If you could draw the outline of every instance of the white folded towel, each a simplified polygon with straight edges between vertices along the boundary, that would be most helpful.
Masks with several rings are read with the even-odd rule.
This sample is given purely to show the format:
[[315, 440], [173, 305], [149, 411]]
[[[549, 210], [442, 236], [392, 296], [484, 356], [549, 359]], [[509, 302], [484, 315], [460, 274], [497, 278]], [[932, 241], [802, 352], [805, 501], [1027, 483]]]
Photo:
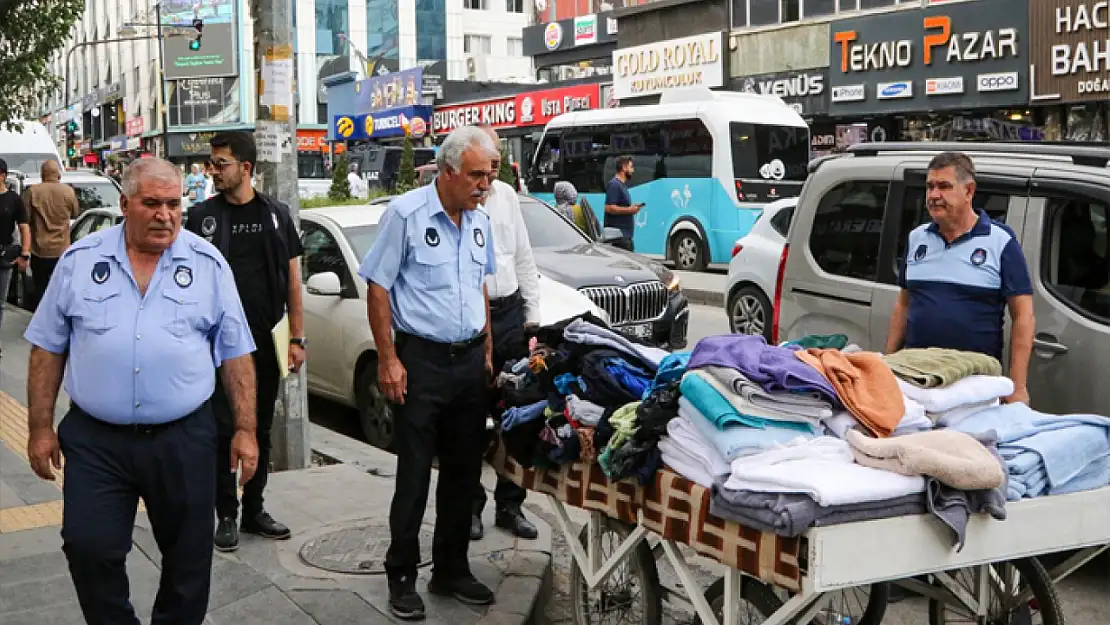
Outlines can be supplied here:
[[[892, 435], [898, 435], [933, 429], [933, 422], [927, 416], [924, 407], [915, 401], [903, 396], [906, 411], [902, 419], [895, 429]], [[832, 417], [823, 421], [824, 427], [837, 438], [844, 439], [848, 431], [861, 426], [856, 418], [846, 411], [837, 411]]]
[[931, 388], [921, 388], [898, 379], [899, 386], [905, 396], [919, 403], [930, 413], [940, 413], [964, 405], [974, 404], [1006, 397], [1014, 392], [1013, 382], [1008, 378], [1001, 376], [972, 375], [961, 379], [947, 386]]
[[955, 427], [965, 419], [983, 410], [1000, 405], [1000, 399], [994, 399], [992, 400], [964, 405], [942, 412], [928, 414], [929, 418], [933, 421], [940, 427]]
[[850, 446], [847, 442], [831, 437], [821, 437], [807, 441], [792, 443], [777, 449], [733, 460], [731, 464], [732, 471], [723, 488], [769, 493], [797, 493], [809, 495], [821, 506], [834, 506], [879, 501], [924, 492], [926, 480], [920, 476], [906, 476], [887, 471], [865, 467], [855, 463]]
[[727, 476], [731, 471], [731, 466], [687, 418], [680, 416], [669, 421], [667, 425], [667, 435], [660, 438], [658, 445], [664, 463], [688, 479], [709, 489], [720, 477]]

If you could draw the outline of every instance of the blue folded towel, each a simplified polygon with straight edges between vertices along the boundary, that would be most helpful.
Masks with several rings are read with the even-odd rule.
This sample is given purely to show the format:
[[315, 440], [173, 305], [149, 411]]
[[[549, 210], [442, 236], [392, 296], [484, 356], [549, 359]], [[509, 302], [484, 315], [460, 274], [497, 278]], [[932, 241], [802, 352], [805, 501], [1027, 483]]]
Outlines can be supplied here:
[[730, 425], [744, 426], [761, 429], [770, 427], [791, 430], [797, 433], [818, 434], [817, 428], [808, 423], [774, 420], [742, 414], [710, 384], [694, 373], [683, 377], [680, 386], [680, 393], [684, 397], [720, 430]]
[[1097, 488], [1110, 485], [1110, 417], [1080, 414], [1056, 416], [1035, 411], [1024, 404], [1016, 403], [986, 409], [969, 416], [952, 428], [969, 434], [994, 429], [999, 438], [999, 452], [1005, 461], [1010, 479], [1009, 497], [1030, 497]]
[[808, 439], [815, 438], [814, 434], [776, 427], [756, 428], [740, 425], [730, 425], [720, 430], [685, 397], [679, 397], [679, 415], [693, 423], [698, 432], [719, 452], [724, 459], [729, 461], [742, 456], [776, 448], [800, 437]]

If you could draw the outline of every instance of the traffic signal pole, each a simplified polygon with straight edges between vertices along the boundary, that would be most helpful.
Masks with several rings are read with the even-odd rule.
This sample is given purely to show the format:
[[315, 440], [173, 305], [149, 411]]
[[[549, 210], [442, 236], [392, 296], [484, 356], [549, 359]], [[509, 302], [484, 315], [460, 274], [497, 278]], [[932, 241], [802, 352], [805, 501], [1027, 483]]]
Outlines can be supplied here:
[[[258, 0], [250, 4], [254, 7], [255, 66], [257, 74], [258, 95], [255, 126], [255, 138], [258, 149], [258, 161], [256, 167], [256, 188], [287, 205], [299, 230], [299, 200], [297, 184], [296, 123], [296, 100], [294, 94], [293, 16], [294, 6], [292, 0]], [[308, 467], [311, 460], [306, 384], [306, 363], [297, 374], [291, 373], [284, 378], [281, 396], [272, 431], [272, 461], [276, 471]], [[287, 346], [278, 346], [284, 354]]]

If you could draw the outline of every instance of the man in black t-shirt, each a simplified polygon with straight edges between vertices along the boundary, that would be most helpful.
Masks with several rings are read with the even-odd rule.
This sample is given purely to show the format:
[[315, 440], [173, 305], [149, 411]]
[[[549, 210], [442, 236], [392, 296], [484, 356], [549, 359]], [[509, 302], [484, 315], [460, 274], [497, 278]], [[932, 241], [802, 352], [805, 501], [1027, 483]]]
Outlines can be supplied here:
[[631, 197], [627, 184], [634, 174], [634, 168], [633, 159], [629, 156], [621, 156], [616, 159], [616, 175], [606, 184], [606, 196], [604, 210], [604, 227], [612, 227], [620, 229], [623, 235], [622, 239], [611, 243], [616, 247], [630, 251], [634, 251], [633, 241], [635, 226], [635, 215], [643, 208], [644, 204], [632, 204]]
[[[30, 256], [30, 236], [26, 208], [19, 194], [7, 187], [8, 166], [4, 160], [0, 158], [0, 325], [3, 318], [3, 301], [6, 300], [13, 268], [17, 268], [21, 271], [25, 270]], [[17, 252], [13, 247], [14, 233], [18, 225], [20, 236], [20, 248]]]
[[[304, 362], [306, 341], [303, 335], [300, 270], [301, 243], [287, 206], [253, 189], [251, 181], [257, 154], [252, 134], [237, 131], [220, 133], [211, 139], [211, 154], [208, 163], [217, 195], [190, 208], [186, 228], [212, 242], [226, 258], [231, 268], [257, 350], [253, 353], [257, 382], [257, 434], [260, 470], [243, 487], [242, 520], [236, 529], [238, 506], [235, 475], [230, 471], [230, 442], [236, 429], [227, 395], [218, 378], [212, 400], [219, 427], [218, 472], [216, 511], [219, 519], [214, 541], [217, 550], [226, 552], [238, 549], [240, 531], [275, 539], [288, 539], [292, 532], [263, 509], [263, 491], [266, 484], [271, 442], [271, 431], [282, 368], [297, 371]], [[278, 359], [271, 331], [288, 311], [290, 345], [278, 346], [287, 357]]]

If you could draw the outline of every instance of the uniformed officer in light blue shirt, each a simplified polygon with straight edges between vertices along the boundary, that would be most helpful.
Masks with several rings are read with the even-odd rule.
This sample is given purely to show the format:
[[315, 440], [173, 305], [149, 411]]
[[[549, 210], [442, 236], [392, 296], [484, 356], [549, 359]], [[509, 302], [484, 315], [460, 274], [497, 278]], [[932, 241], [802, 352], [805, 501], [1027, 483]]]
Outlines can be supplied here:
[[471, 500], [479, 479], [485, 442], [486, 384], [490, 380], [492, 349], [489, 330], [488, 297], [483, 282], [496, 268], [489, 216], [481, 206], [488, 192], [491, 163], [498, 150], [490, 137], [478, 127], [464, 127], [451, 132], [437, 154], [439, 172], [435, 182], [407, 193], [391, 201], [383, 215], [375, 241], [358, 272], [368, 283], [368, 313], [378, 355], [378, 385], [394, 405], [394, 445], [398, 462], [395, 492], [390, 513], [391, 543], [386, 559], [391, 612], [401, 619], [423, 619], [425, 606], [414, 588], [419, 561], [419, 532], [426, 505], [433, 457], [439, 457], [433, 572], [428, 591], [478, 605], [493, 603], [493, 593], [470, 573], [468, 555]]
[[[200, 625], [207, 609], [212, 553], [216, 459], [216, 423], [208, 401], [213, 391], [217, 366], [233, 398], [239, 431], [232, 444], [232, 470], [241, 463], [243, 480], [249, 479], [256, 467], [253, 344], [230, 269], [215, 247], [191, 233], [181, 231], [181, 178], [175, 165], [148, 157], [131, 165], [123, 177], [123, 224], [81, 238], [65, 252], [24, 336], [32, 345], [29, 372], [29, 457], [35, 473], [50, 481], [65, 454], [63, 546], [85, 620], [91, 625], [138, 624], [130, 602], [125, 564], [139, 498], [143, 498], [163, 559], [161, 584], [153, 609], [153, 621]], [[71, 408], [54, 433], [53, 413], [63, 372]]]

